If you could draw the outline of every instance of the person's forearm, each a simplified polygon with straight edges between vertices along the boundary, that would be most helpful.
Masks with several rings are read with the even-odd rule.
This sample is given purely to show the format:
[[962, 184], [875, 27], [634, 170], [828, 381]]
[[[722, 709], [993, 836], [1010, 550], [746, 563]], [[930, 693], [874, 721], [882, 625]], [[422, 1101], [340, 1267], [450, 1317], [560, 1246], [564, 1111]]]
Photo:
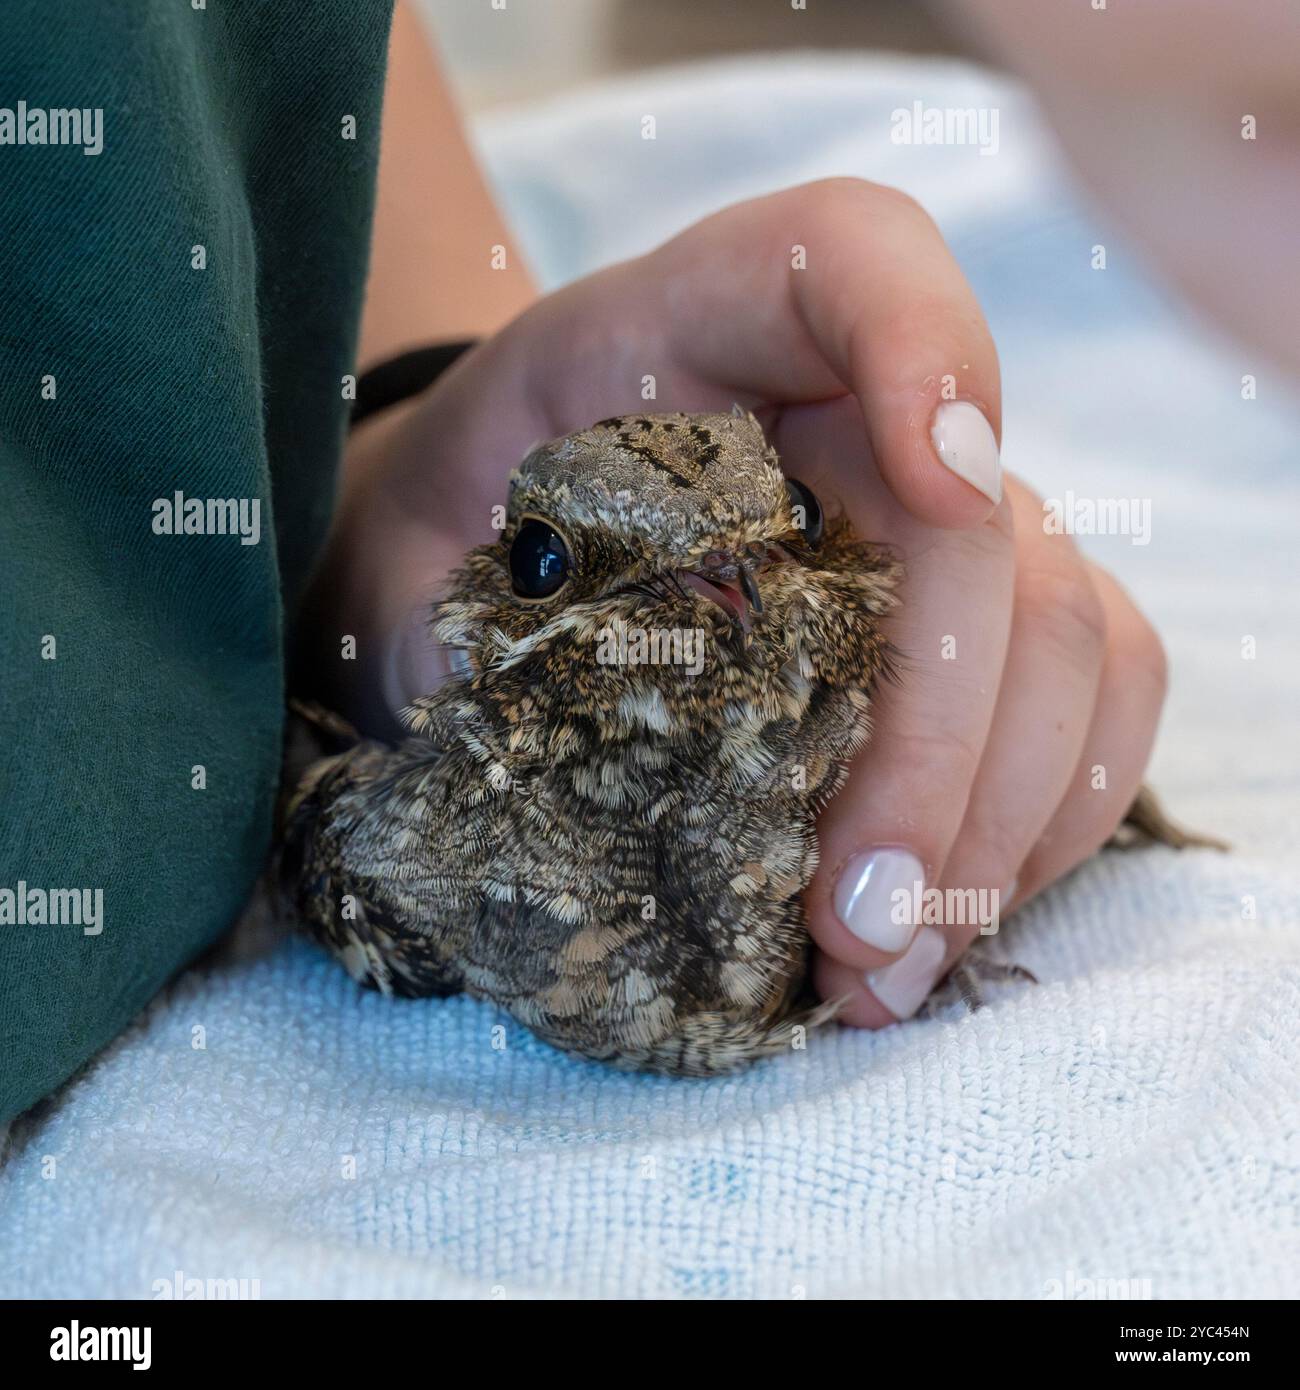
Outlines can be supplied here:
[[[532, 279], [471, 151], [447, 84], [420, 20], [405, 3], [397, 4], [390, 41], [375, 219], [358, 363], [362, 369], [405, 349], [434, 341], [488, 335], [521, 311], [536, 297]], [[495, 268], [493, 247], [505, 247], [505, 268]]]

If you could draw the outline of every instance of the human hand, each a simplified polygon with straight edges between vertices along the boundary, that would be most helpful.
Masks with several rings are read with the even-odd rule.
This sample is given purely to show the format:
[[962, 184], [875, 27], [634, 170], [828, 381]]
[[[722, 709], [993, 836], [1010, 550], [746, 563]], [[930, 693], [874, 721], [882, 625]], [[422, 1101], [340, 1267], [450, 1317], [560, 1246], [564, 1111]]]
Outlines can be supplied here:
[[[859, 534], [887, 538], [902, 559], [906, 576], [900, 609], [884, 625], [900, 656], [899, 680], [881, 689], [873, 703], [873, 737], [820, 822], [821, 864], [805, 896], [816, 951], [812, 979], [823, 998], [846, 998], [840, 1022], [876, 1028], [913, 1013], [983, 931], [996, 930], [1001, 918], [1094, 854], [1124, 819], [1143, 778], [1165, 693], [1167, 666], [1158, 636], [1114, 578], [1081, 556], [1069, 536], [1045, 532], [1042, 502], [1014, 476], [1005, 476], [1007, 496], [986, 524], [963, 532], [937, 530], [909, 517], [874, 475], [845, 465], [856, 423], [834, 402], [785, 432], [779, 445], [814, 491], [842, 498]], [[915, 906], [928, 898], [939, 921], [916, 920]]]
[[[998, 888], [1021, 870], [1022, 897], [1078, 861], [1069, 857], [1095, 830], [1078, 803], [1079, 832], [1052, 826], [1058, 851], [1003, 865], [1020, 841], [1043, 829], [1066, 797], [1102, 677], [1102, 627], [1072, 566], [1054, 556], [1041, 586], [1020, 574], [997, 456], [999, 377], [994, 347], [973, 296], [929, 218], [900, 193], [855, 181], [834, 179], [727, 209], [641, 259], [610, 268], [547, 297], [465, 358], [418, 402], [359, 431], [337, 522], [303, 628], [318, 639], [316, 690], [367, 728], [392, 734], [394, 711], [447, 673], [425, 630], [428, 602], [471, 545], [492, 539], [491, 511], [505, 501], [507, 474], [532, 444], [615, 414], [651, 410], [727, 410], [734, 401], [756, 410], [787, 469], [844, 506], [860, 535], [896, 545], [908, 567], [895, 640], [906, 662], [902, 690], [882, 693], [876, 737], [822, 824], [823, 864], [808, 893], [810, 928], [821, 951], [815, 969], [821, 987], [851, 995], [846, 1021], [875, 1025], [892, 1017], [861, 983], [897, 954], [872, 943], [874, 909], [835, 916], [835, 885], [872, 845], [907, 846], [929, 884], [961, 879]], [[1033, 807], [1015, 808], [1014, 833], [999, 834], [1003, 795], [1025, 798], [1031, 782]], [[957, 634], [959, 660], [945, 663], [929, 639], [937, 632]], [[1023, 749], [1016, 736], [1045, 719], [1053, 734]], [[357, 661], [338, 661], [338, 634], [357, 637]], [[1013, 605], [1033, 651], [1012, 640]], [[968, 799], [979, 818], [965, 831]], [[1028, 546], [1026, 565], [1047, 564]], [[1123, 774], [1135, 757], [1124, 744]]]
[[[490, 539], [493, 508], [504, 502], [506, 476], [531, 445], [618, 413], [664, 409], [727, 411], [736, 402], [754, 408], [775, 439], [830, 400], [848, 402], [853, 424], [843, 442], [851, 469], [882, 477], [907, 514], [930, 526], [966, 528], [985, 522], [1002, 494], [996, 440], [1000, 403], [997, 356], [975, 299], [931, 220], [914, 202], [891, 189], [838, 178], [725, 209], [642, 258], [606, 269], [543, 299], [460, 361], [422, 397], [360, 426], [354, 436], [333, 531], [300, 625], [307, 647], [300, 655], [321, 695], [374, 732], [395, 733], [394, 711], [441, 675], [439, 654], [429, 647], [423, 621], [429, 599], [470, 546]], [[340, 662], [335, 633], [357, 638], [357, 660]]]

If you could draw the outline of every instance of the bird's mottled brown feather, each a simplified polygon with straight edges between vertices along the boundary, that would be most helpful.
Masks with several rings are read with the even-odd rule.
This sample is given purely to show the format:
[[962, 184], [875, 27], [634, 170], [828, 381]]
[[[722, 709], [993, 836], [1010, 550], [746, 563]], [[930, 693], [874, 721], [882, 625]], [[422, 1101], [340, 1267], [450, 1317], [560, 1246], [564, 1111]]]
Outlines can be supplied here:
[[[805, 994], [808, 942], [799, 895], [817, 863], [813, 816], [842, 780], [845, 761], [867, 740], [870, 693], [890, 660], [877, 620], [890, 609], [899, 568], [888, 554], [833, 524], [815, 549], [797, 523], [778, 464], [752, 415], [620, 417], [535, 450], [512, 478], [507, 525], [499, 543], [473, 551], [431, 618], [436, 640], [466, 651], [468, 670], [412, 704], [408, 739], [396, 749], [360, 738], [308, 767], [285, 803], [280, 882], [310, 930], [363, 982], [394, 993], [427, 994], [461, 989], [496, 1002], [554, 1046], [619, 1065], [706, 1076], [794, 1044], [831, 1013]], [[552, 600], [527, 602], [512, 593], [508, 549], [522, 518], [542, 517], [563, 534], [575, 562], [575, 575]], [[749, 629], [672, 578], [718, 552], [755, 555], [762, 610]], [[703, 631], [702, 667], [600, 662], [599, 641], [621, 622], [641, 632]]]

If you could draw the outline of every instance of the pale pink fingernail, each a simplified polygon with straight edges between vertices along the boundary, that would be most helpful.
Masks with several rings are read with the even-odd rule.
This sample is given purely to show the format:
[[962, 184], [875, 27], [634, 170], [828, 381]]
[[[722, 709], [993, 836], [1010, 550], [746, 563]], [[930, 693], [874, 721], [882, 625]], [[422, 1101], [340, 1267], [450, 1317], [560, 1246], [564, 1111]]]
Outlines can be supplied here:
[[919, 1009], [934, 988], [946, 955], [946, 942], [943, 934], [934, 927], [922, 926], [906, 952], [897, 960], [866, 976], [866, 983], [878, 1000], [899, 1020], [909, 1018]]
[[931, 430], [932, 443], [941, 462], [947, 467], [996, 503], [1001, 501], [1002, 489], [1000, 455], [993, 429], [981, 411], [970, 401], [943, 401], [935, 412]]
[[923, 869], [918, 857], [906, 850], [894, 847], [884, 847], [856, 854], [846, 863], [837, 881], [834, 894], [834, 905], [837, 916], [853, 935], [865, 943], [890, 954], [904, 950], [912, 940], [918, 923], [914, 904], [923, 885]]

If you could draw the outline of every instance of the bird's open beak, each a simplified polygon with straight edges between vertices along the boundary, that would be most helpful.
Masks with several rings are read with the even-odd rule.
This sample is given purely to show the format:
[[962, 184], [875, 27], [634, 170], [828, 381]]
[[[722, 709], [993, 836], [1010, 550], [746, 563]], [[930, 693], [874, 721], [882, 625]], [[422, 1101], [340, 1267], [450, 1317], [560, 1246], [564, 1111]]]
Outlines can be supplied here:
[[721, 608], [747, 637], [752, 628], [752, 616], [763, 613], [762, 597], [749, 559], [723, 552], [712, 552], [698, 569], [678, 570], [678, 579], [688, 588]]

